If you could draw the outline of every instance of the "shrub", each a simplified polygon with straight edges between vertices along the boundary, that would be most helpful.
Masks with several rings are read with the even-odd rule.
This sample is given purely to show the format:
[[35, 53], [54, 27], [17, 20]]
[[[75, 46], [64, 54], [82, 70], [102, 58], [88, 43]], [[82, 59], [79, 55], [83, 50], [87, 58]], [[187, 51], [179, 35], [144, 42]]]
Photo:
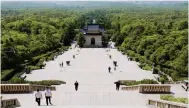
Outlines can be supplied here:
[[123, 85], [130, 86], [142, 84], [158, 84], [158, 82], [152, 79], [142, 79], [144, 80], [133, 82], [123, 82]]
[[12, 79], [7, 82], [15, 84], [25, 83], [24, 84], [26, 83], [40, 85], [44, 85], [48, 86], [53, 85], [59, 85], [67, 83], [66, 82], [58, 80], [49, 80], [35, 81], [29, 81], [21, 79], [17, 77], [13, 77]]
[[141, 63], [138, 65], [140, 68], [144, 67], [144, 65], [145, 64]]
[[28, 66], [28, 68], [32, 69], [30, 70], [36, 70], [41, 68], [38, 66], [30, 66], [32, 65]]
[[159, 71], [158, 68], [154, 67], [153, 70], [153, 74], [158, 74]]
[[161, 95], [160, 98], [161, 99], [163, 100], [176, 102], [181, 103], [188, 104], [188, 98], [183, 98], [177, 97], [177, 98], [172, 95]]
[[160, 75], [160, 81], [163, 85], [165, 82], [168, 82], [168, 79], [166, 75], [162, 75], [161, 77]]
[[143, 68], [142, 66], [142, 69], [147, 70], [151, 70], [152, 69], [151, 66], [150, 66], [146, 64]]
[[41, 81], [29, 81], [30, 84], [43, 85], [58, 85], [65, 84], [65, 82], [64, 81], [56, 80], [43, 80]]
[[7, 79], [9, 79], [9, 77], [13, 76], [10, 74], [13, 74], [14, 70], [15, 69], [10, 69], [8, 70], [2, 70], [1, 73], [1, 80], [3, 81]]
[[139, 60], [136, 56], [135, 61], [138, 62], [139, 62]]
[[13, 77], [12, 79], [7, 82], [9, 82], [15, 84], [26, 83], [26, 81], [17, 77]]
[[164, 77], [160, 77], [160, 81], [162, 85], [163, 84], [165, 83], [165, 78]]

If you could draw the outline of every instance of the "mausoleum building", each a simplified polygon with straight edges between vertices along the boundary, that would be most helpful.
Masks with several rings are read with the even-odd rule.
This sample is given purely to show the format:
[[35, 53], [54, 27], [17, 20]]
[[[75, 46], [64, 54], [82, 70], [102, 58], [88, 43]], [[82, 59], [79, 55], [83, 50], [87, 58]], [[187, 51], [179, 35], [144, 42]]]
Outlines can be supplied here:
[[88, 24], [87, 27], [86, 26], [83, 30], [83, 33], [85, 38], [85, 42], [84, 46], [87, 47], [102, 47], [102, 36], [104, 32], [104, 28], [100, 27], [100, 25], [96, 24]]

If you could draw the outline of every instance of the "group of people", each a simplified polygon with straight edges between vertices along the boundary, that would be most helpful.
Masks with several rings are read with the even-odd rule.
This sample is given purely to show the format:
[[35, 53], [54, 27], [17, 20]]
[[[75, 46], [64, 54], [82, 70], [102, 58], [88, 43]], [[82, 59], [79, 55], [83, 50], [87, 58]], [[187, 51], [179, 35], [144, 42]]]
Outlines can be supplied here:
[[[116, 84], [116, 89], [118, 92], [121, 84], [121, 83], [122, 82], [118, 81], [114, 83]], [[75, 85], [75, 89], [77, 92], [79, 84], [79, 83], [77, 81], [73, 84]]]
[[[116, 71], [117, 63], [117, 61], [115, 61], [113, 62], [114, 66], [114, 71]], [[111, 67], [109, 65], [108, 70], [110, 74], [111, 72]]]
[[[48, 107], [49, 104], [54, 105], [51, 103], [52, 93], [48, 87], [47, 88], [45, 91], [46, 104]], [[39, 88], [35, 94], [35, 98], [36, 98], [35, 100], [37, 103], [39, 107], [41, 105], [41, 101], [42, 97], [43, 97], [41, 91], [40, 93]], [[79, 83], [77, 81], [73, 84], [75, 85], [75, 89], [77, 92], [78, 89]]]
[[[45, 91], [46, 104], [48, 107], [49, 104], [54, 105], [51, 103], [52, 93], [48, 87], [47, 88]], [[39, 88], [35, 94], [35, 98], [36, 98], [35, 100], [37, 103], [39, 107], [41, 105], [41, 101], [42, 97], [43, 97], [41, 91], [40, 93]], [[122, 82], [118, 81], [114, 83], [116, 84], [116, 89], [118, 92], [121, 84], [121, 83]], [[77, 81], [74, 83], [75, 88], [76, 92], [78, 90], [79, 84]]]
[[[46, 91], [45, 89], [45, 95], [47, 107], [49, 104], [49, 102], [52, 106], [51, 100], [52, 96], [52, 94], [49, 88], [47, 87]], [[41, 105], [42, 93], [38, 90], [40, 89], [38, 89], [35, 95], [36, 100], [35, 100], [38, 104], [39, 107]]]

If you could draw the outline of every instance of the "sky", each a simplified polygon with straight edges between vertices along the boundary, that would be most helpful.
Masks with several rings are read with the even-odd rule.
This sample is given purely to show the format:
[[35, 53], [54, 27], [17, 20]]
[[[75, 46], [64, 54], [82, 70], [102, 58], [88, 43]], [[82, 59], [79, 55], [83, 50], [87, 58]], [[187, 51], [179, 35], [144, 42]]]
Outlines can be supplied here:
[[187, 0], [0, 0], [1, 1], [189, 1]]

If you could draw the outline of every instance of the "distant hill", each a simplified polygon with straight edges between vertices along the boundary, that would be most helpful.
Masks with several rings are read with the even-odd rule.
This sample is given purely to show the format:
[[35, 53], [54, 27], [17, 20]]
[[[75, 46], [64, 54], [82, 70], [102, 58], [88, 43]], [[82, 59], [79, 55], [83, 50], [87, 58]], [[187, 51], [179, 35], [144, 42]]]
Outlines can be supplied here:
[[161, 8], [165, 8], [182, 9], [187, 9], [188, 5], [188, 2], [186, 1], [89, 1], [91, 2], [87, 1], [2, 1], [1, 7], [3, 8], [1, 9], [15, 9], [32, 8], [94, 8], [92, 9], [99, 8], [108, 8], [112, 7], [117, 8], [121, 8], [138, 7], [148, 7]]

